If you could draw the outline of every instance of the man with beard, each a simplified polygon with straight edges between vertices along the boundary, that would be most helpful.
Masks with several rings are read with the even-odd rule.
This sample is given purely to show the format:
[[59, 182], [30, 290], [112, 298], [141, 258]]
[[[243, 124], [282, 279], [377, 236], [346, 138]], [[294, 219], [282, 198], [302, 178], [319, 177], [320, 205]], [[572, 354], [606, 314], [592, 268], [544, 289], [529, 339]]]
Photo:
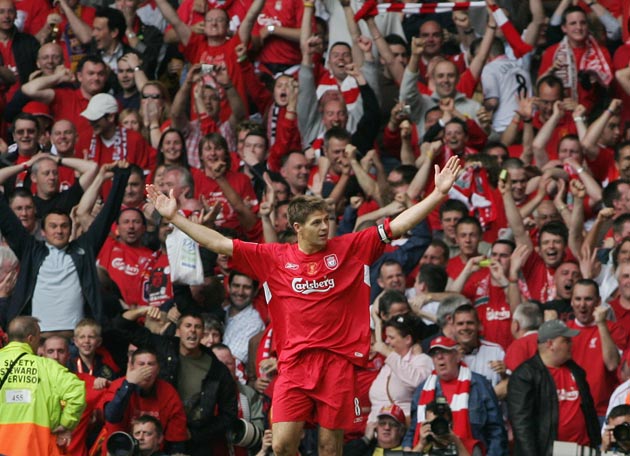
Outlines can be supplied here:
[[258, 290], [258, 284], [250, 277], [233, 269], [229, 276], [228, 297], [229, 305], [226, 312], [225, 330], [223, 343], [228, 346], [235, 357], [245, 364], [248, 362], [248, 344], [251, 337], [264, 330], [265, 326], [258, 312], [251, 303]]
[[571, 297], [574, 285], [581, 277], [579, 266], [575, 261], [566, 261], [559, 265], [554, 274], [554, 285], [556, 293], [556, 298], [543, 304], [542, 309], [545, 315], [545, 320], [556, 318], [566, 322], [574, 317], [573, 310], [571, 303]]
[[217, 359], [213, 352], [200, 344], [204, 329], [203, 318], [197, 313], [183, 312], [178, 321], [175, 337], [152, 334], [149, 330], [138, 325], [135, 320], [146, 315], [147, 321], [154, 323], [159, 322], [161, 317], [159, 309], [152, 307], [145, 307], [126, 311], [114, 321], [114, 326], [129, 337], [134, 345], [143, 346], [150, 344], [155, 347], [160, 368], [159, 376], [175, 387], [185, 407], [188, 427], [191, 436], [186, 453], [192, 456], [206, 456], [210, 448], [225, 444], [225, 434], [237, 421], [237, 401], [234, 381], [227, 367]]

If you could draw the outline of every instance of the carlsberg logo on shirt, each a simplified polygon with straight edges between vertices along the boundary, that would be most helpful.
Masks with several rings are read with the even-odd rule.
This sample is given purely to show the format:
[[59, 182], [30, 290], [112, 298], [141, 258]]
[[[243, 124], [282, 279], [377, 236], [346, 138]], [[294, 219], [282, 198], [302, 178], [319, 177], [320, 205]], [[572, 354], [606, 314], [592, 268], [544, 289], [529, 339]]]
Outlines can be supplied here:
[[294, 278], [292, 281], [292, 289], [296, 292], [304, 294], [319, 293], [326, 292], [335, 287], [335, 281], [331, 278], [319, 281], [317, 280], [306, 280], [302, 278]]

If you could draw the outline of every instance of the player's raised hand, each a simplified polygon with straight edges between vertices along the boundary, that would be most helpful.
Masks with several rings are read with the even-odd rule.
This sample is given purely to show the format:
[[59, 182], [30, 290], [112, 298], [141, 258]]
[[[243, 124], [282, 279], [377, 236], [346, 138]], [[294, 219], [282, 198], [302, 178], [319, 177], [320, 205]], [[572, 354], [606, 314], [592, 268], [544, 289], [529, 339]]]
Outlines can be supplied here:
[[164, 218], [169, 222], [177, 213], [177, 202], [171, 189], [168, 196], [165, 195], [161, 192], [152, 184], [146, 186], [146, 190], [148, 198], [153, 204], [155, 208], [160, 214]]
[[462, 168], [458, 157], [452, 156], [447, 162], [444, 169], [440, 170], [439, 166], [435, 164], [435, 188], [444, 195], [448, 194]]

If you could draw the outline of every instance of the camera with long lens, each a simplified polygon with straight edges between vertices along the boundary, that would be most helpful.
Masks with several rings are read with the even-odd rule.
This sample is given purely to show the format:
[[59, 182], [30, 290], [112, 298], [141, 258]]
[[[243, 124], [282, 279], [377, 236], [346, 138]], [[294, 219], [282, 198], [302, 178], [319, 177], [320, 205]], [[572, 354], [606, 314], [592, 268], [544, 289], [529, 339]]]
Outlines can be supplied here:
[[258, 428], [251, 423], [241, 418], [235, 424], [232, 429], [231, 438], [233, 445], [251, 449], [255, 449], [260, 447], [262, 442], [263, 431]]
[[121, 431], [118, 431], [111, 434], [106, 441], [107, 452], [108, 456], [140, 456], [139, 443], [135, 438], [129, 434]]

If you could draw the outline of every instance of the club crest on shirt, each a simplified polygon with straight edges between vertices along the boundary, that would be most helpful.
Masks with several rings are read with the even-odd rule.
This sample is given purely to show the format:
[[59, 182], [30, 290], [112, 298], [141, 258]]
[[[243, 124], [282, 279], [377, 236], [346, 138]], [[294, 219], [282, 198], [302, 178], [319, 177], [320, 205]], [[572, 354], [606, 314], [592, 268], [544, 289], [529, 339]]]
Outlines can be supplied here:
[[333, 270], [335, 270], [338, 266], [338, 260], [336, 254], [332, 254], [325, 257], [324, 256], [324, 261], [327, 268]]
[[306, 274], [311, 275], [315, 275], [318, 271], [318, 266], [316, 262], [310, 262], [305, 265], [306, 273]]

